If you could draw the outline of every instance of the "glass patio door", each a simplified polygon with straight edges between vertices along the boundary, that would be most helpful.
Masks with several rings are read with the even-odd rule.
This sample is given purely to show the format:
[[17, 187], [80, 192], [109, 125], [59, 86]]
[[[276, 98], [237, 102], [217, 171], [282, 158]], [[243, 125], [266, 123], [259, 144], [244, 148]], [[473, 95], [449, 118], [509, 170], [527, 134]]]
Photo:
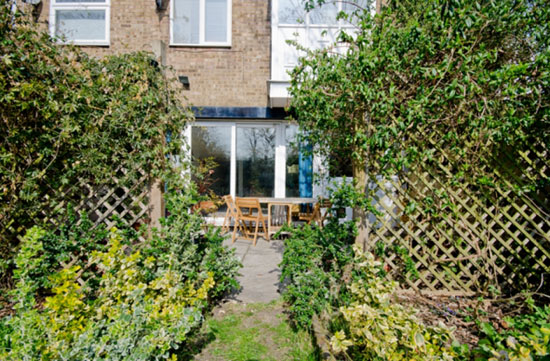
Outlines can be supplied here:
[[191, 132], [192, 141], [191, 154], [195, 167], [201, 168], [204, 173], [202, 180], [194, 177], [198, 184], [199, 192], [206, 194], [213, 192], [218, 195], [230, 194], [231, 154], [231, 124], [227, 125], [207, 126], [193, 126]]
[[220, 196], [228, 194], [240, 197], [288, 197], [309, 196], [301, 191], [303, 181], [308, 181], [308, 185], [311, 189], [311, 170], [306, 171], [299, 147], [295, 141], [297, 126], [281, 123], [244, 123], [232, 122], [205, 121], [196, 123], [188, 129], [187, 136], [191, 145], [191, 157], [196, 167], [201, 165], [207, 176], [201, 180], [195, 178], [200, 184], [203, 193], [207, 194], [212, 192]]
[[275, 163], [276, 131], [275, 127], [268, 125], [250, 125], [237, 125], [236, 138], [236, 196], [242, 197], [253, 196], [273, 197], [275, 188]]

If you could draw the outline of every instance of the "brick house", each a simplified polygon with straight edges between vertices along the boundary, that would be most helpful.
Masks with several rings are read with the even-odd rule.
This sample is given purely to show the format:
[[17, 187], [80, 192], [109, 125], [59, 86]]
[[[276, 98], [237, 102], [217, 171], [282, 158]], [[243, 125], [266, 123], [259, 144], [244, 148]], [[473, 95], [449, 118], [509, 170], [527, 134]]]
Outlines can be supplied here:
[[[324, 168], [323, 161], [302, 156], [299, 147], [292, 143], [298, 128], [285, 120], [284, 107], [288, 101], [289, 70], [295, 66], [299, 53], [285, 41], [294, 39], [309, 47], [323, 47], [333, 42], [338, 31], [351, 26], [335, 19], [338, 12], [352, 10], [353, 6], [346, 2], [329, 3], [308, 13], [303, 10], [300, 0], [24, 0], [32, 10], [38, 22], [47, 27], [52, 35], [62, 35], [96, 57], [115, 53], [142, 50], [154, 52], [164, 64], [171, 66], [185, 88], [184, 94], [195, 110], [196, 122], [186, 130], [191, 147], [192, 156], [196, 159], [212, 157], [218, 165], [214, 170], [215, 181], [211, 187], [218, 195], [283, 197], [302, 196], [315, 196], [323, 192], [323, 187], [312, 183], [312, 173]], [[364, 6], [366, 1], [356, 1]]]

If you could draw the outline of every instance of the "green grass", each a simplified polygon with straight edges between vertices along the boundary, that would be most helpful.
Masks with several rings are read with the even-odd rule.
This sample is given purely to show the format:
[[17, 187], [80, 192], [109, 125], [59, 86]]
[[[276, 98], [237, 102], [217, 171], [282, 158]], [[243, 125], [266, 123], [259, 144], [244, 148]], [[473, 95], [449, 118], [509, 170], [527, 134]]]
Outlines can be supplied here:
[[216, 360], [239, 361], [282, 361], [286, 360], [313, 361], [318, 360], [316, 351], [312, 344], [309, 333], [292, 330], [287, 321], [280, 301], [275, 301], [268, 304], [251, 304], [244, 306], [237, 304], [224, 307], [225, 314], [221, 317], [212, 318], [207, 321], [207, 329], [213, 339], [206, 348], [207, 355], [215, 356]]

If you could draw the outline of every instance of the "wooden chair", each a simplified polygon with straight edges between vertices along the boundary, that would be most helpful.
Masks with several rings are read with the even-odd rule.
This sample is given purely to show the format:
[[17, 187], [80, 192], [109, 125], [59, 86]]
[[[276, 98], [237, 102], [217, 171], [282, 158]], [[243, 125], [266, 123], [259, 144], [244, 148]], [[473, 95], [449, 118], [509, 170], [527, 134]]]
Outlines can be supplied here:
[[[303, 212], [298, 215], [299, 220], [305, 221], [309, 224], [314, 222], [321, 228], [323, 227], [324, 223], [330, 212], [330, 209], [332, 205], [328, 199], [321, 199], [315, 204], [310, 212]], [[323, 213], [322, 209], [326, 209]]]
[[231, 226], [231, 222], [233, 219], [234, 227], [240, 227], [240, 223], [238, 222], [237, 221], [237, 215], [238, 215], [236, 206], [232, 196], [230, 195], [226, 195], [222, 197], [222, 198], [225, 203], [227, 207], [225, 218], [222, 227], [222, 232], [229, 232], [230, 226]]
[[[264, 217], [258, 198], [236, 198], [237, 218], [236, 222], [238, 222], [242, 225], [243, 237], [249, 240], [253, 240], [253, 245], [256, 245], [257, 238], [260, 224], [262, 225], [265, 239], [269, 241], [269, 237], [267, 224], [268, 220]], [[232, 241], [233, 242], [235, 241], [236, 231], [236, 227], [234, 227]]]

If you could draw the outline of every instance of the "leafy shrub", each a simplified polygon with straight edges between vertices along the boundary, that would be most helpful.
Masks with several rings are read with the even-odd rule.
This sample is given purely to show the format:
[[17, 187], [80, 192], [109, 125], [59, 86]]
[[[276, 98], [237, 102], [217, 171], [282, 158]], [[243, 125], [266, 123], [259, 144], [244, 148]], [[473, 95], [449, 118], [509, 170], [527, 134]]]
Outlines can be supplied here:
[[[82, 360], [151, 360], [187, 357], [191, 351], [196, 332], [212, 303], [238, 284], [235, 278], [241, 266], [233, 251], [222, 246], [222, 237], [213, 229], [202, 230], [203, 222], [200, 216], [188, 211], [196, 199], [194, 185], [180, 191], [172, 191], [167, 194], [167, 206], [171, 214], [162, 220], [163, 229], [151, 231], [150, 238], [143, 242], [135, 242], [136, 233], [129, 227], [108, 232], [88, 229], [85, 217], [79, 225], [68, 226], [58, 232], [47, 232], [35, 226], [27, 232], [17, 259], [17, 285], [13, 292], [16, 303], [15, 314], [0, 320], [0, 360], [55, 360], [59, 359]], [[60, 269], [58, 261], [78, 252], [87, 253], [69, 268]]]
[[[113, 228], [107, 250], [93, 253], [91, 260], [102, 272], [99, 290], [91, 294], [77, 282], [80, 266], [61, 270], [50, 277], [53, 287], [53, 296], [47, 298], [41, 311], [34, 309], [34, 297], [28, 295], [22, 300], [16, 316], [6, 321], [11, 330], [1, 353], [4, 360], [51, 360], [55, 359], [132, 360], [164, 359], [171, 356], [189, 336], [190, 331], [199, 325], [202, 319], [201, 310], [205, 307], [209, 291], [214, 285], [213, 275], [209, 274], [203, 282], [182, 281], [183, 275], [170, 268], [159, 268], [154, 257], [145, 258], [139, 251], [131, 252], [122, 243], [120, 232]], [[147, 270], [155, 269], [157, 277], [147, 282]]]
[[474, 352], [478, 358], [488, 359], [492, 361], [508, 360], [512, 361], [529, 360], [546, 360], [550, 359], [550, 306], [538, 307], [531, 303], [533, 313], [505, 319], [508, 328], [498, 333], [490, 323], [484, 322], [479, 324], [479, 329], [483, 338], [479, 341], [478, 347]]
[[200, 214], [189, 211], [199, 198], [195, 186], [191, 184], [186, 186], [183, 191], [174, 190], [166, 193], [165, 197], [168, 214], [165, 218], [161, 219], [162, 229], [153, 232], [152, 238], [142, 245], [142, 252], [147, 256], [152, 256], [167, 267], [168, 265], [188, 278], [202, 280], [207, 278], [209, 272], [214, 276], [215, 285], [209, 294], [211, 300], [219, 299], [230, 290], [239, 287], [236, 277], [239, 270], [242, 266], [235, 255], [235, 250], [226, 248], [222, 244], [224, 238], [220, 234], [220, 229], [209, 227], [203, 230], [204, 221]]
[[[0, 244], [0, 282], [7, 283], [13, 266], [12, 257], [18, 243], [16, 237], [34, 225], [45, 226], [44, 218], [63, 218], [53, 211], [69, 200], [79, 202], [88, 191], [85, 185], [112, 187], [116, 178], [118, 186], [132, 184], [137, 180], [144, 182], [143, 170], [147, 170], [147, 176], [154, 180], [174, 171], [167, 154], [177, 155], [181, 152], [183, 139], [181, 130], [192, 116], [188, 108], [182, 107], [179, 95], [179, 85], [167, 79], [151, 54], [143, 52], [97, 58], [91, 57], [77, 47], [57, 44], [47, 32], [40, 32], [35, 24], [27, 22], [19, 13], [11, 13], [11, 2], [2, 1], [0, 5], [0, 116]], [[166, 134], [170, 134], [170, 142], [166, 141]]]
[[334, 327], [339, 328], [331, 338], [331, 345], [334, 351], [345, 353], [352, 360], [453, 360], [455, 353], [449, 346], [452, 334], [442, 325], [438, 327], [427, 327], [416, 317], [412, 309], [408, 309], [391, 300], [397, 284], [377, 276], [379, 264], [371, 253], [364, 253], [355, 247], [355, 257], [353, 265], [360, 271], [362, 277], [354, 280], [348, 287], [351, 297], [350, 302], [339, 309], [341, 315], [333, 321]]
[[351, 261], [353, 256], [352, 245], [354, 241], [355, 227], [354, 221], [341, 224], [334, 218], [330, 218], [328, 223], [323, 229], [306, 225], [301, 228], [287, 229], [291, 236], [286, 240], [282, 263], [280, 265], [282, 270], [281, 282], [288, 284], [283, 294], [283, 299], [287, 304], [289, 313], [293, 322], [300, 328], [310, 328], [313, 315], [319, 313], [329, 305], [338, 295], [337, 280], [341, 278], [345, 265]]
[[68, 221], [57, 229], [47, 231], [34, 227], [23, 239], [18, 252], [15, 257], [16, 270], [13, 278], [20, 283], [24, 277], [25, 283], [35, 291], [42, 293], [53, 287], [49, 277], [53, 271], [57, 270], [62, 262], [68, 264], [76, 258], [77, 262], [72, 264], [83, 267], [92, 251], [103, 250], [107, 242], [109, 232], [102, 226], [94, 227], [86, 214], [81, 214], [79, 218], [69, 209]]

